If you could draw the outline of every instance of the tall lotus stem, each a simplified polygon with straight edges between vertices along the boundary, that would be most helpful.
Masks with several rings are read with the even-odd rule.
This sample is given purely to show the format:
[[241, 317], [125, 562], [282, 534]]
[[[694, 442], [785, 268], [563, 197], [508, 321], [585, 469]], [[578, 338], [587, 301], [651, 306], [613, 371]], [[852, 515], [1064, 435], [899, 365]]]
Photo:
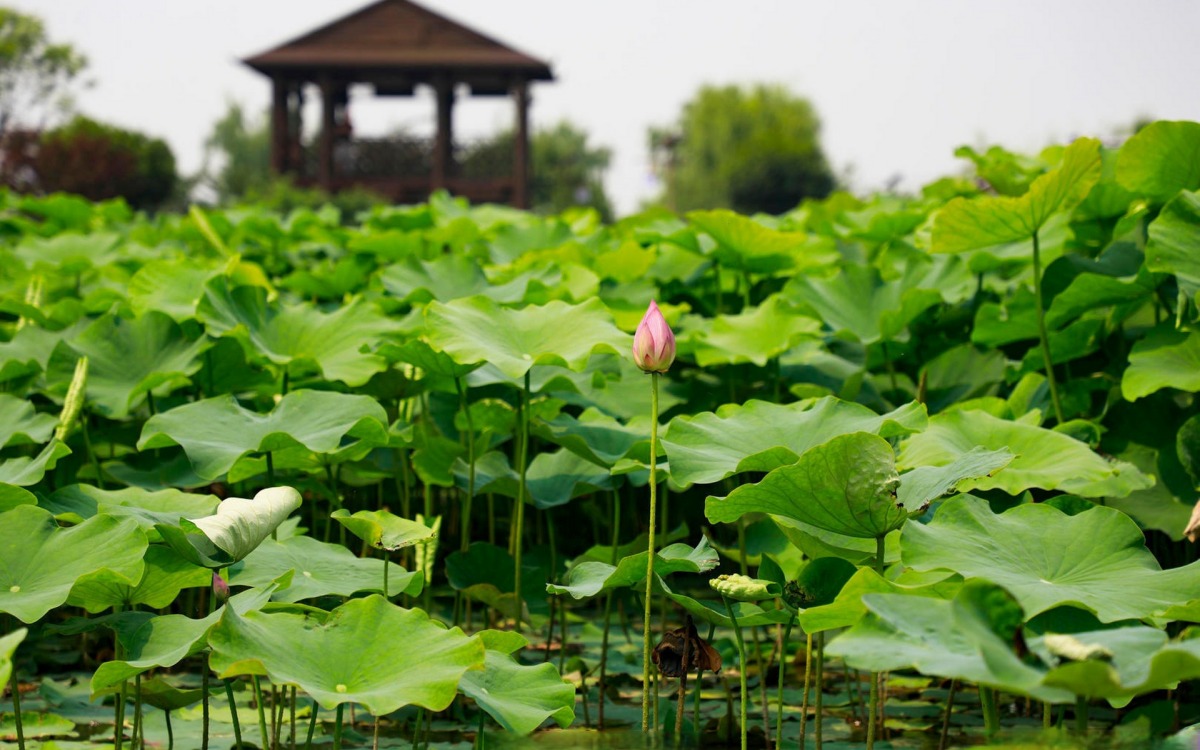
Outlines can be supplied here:
[[635, 333], [632, 351], [635, 362], [640, 369], [651, 374], [652, 399], [651, 404], [651, 429], [649, 479], [650, 500], [648, 532], [648, 550], [643, 630], [643, 678], [642, 731], [648, 733], [650, 724], [650, 668], [652, 648], [651, 618], [657, 494], [657, 448], [659, 405], [659, 375], [666, 372], [674, 361], [676, 350], [674, 335], [655, 302], [651, 301], [646, 312]]
[[1045, 314], [1041, 291], [1041, 276], [1040, 249], [1038, 233], [1035, 231], [1032, 236], [1035, 307], [1037, 316], [1040, 347], [1043, 356], [1045, 372], [1057, 423], [1061, 424], [1065, 421], [1054, 373], [1045, 321]]
[[746, 667], [747, 657], [743, 637], [732, 605], [726, 596], [722, 593], [722, 600], [733, 626], [739, 661], [740, 706], [739, 711], [740, 741], [741, 750], [746, 750], [748, 741], [747, 734], [747, 707], [748, 697]]
[[[866, 746], [868, 750], [873, 750], [877, 729], [879, 705], [880, 701], [879, 676], [878, 672], [870, 672], [870, 683], [869, 712]], [[885, 568], [885, 536], [881, 535], [876, 537], [876, 553], [875, 567], [876, 573], [883, 577]]]
[[782, 748], [782, 725], [784, 705], [784, 688], [786, 676], [787, 658], [787, 647], [795, 620], [795, 614], [793, 613], [786, 625], [780, 645], [780, 661], [777, 691], [777, 706], [775, 744], [775, 748]]
[[523, 614], [523, 599], [521, 591], [522, 581], [522, 553], [524, 510], [527, 493], [527, 474], [529, 431], [530, 419], [529, 415], [530, 401], [530, 372], [526, 370], [521, 403], [521, 419], [519, 453], [520, 474], [519, 489], [515, 512], [514, 560], [515, 564], [514, 577], [514, 592], [516, 603], [516, 629], [520, 633]]

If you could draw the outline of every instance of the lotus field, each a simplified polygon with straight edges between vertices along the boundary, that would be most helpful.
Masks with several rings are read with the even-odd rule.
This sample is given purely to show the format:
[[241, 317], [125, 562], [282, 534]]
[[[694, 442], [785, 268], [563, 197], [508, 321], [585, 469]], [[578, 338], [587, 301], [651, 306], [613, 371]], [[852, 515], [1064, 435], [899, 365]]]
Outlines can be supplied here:
[[130, 748], [482, 747], [530, 736], [536, 746], [944, 747], [1025, 742], [1024, 746], [1195, 747], [1200, 711], [1200, 567], [1188, 536], [1200, 469], [1200, 123], [1154, 122], [1116, 149], [1086, 138], [1030, 156], [963, 149], [974, 176], [938, 180], [912, 197], [836, 195], [773, 218], [714, 211], [640, 214], [608, 226], [583, 209], [550, 218], [436, 195], [423, 206], [381, 206], [356, 217], [302, 209], [281, 216], [252, 207], [146, 218], [115, 202], [93, 204], [71, 196], [0, 197], [0, 609], [0, 745], [25, 749]]

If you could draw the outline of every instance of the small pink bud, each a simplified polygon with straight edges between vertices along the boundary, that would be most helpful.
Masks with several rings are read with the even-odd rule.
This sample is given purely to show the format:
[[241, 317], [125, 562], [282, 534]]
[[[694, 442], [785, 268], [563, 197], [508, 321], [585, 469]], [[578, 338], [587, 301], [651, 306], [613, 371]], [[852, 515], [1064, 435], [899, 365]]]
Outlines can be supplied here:
[[651, 301], [645, 315], [636, 330], [632, 350], [636, 365], [645, 372], [665, 373], [669, 369], [675, 358], [676, 348], [674, 335], [655, 302]]
[[223, 604], [229, 599], [230, 593], [230, 588], [227, 582], [215, 571], [213, 573], [212, 588], [215, 599], [218, 604]]

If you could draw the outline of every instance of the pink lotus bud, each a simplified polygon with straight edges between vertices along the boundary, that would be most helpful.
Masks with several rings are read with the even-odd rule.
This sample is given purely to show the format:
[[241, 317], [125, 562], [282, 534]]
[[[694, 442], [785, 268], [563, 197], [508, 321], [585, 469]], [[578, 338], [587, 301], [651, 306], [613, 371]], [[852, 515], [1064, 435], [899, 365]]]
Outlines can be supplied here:
[[636, 365], [645, 372], [665, 373], [674, 361], [676, 353], [675, 337], [655, 302], [651, 301], [645, 315], [636, 330], [632, 350]]
[[223, 604], [229, 599], [230, 593], [230, 588], [227, 582], [222, 578], [218, 572], [213, 571], [212, 588], [215, 599], [218, 604]]

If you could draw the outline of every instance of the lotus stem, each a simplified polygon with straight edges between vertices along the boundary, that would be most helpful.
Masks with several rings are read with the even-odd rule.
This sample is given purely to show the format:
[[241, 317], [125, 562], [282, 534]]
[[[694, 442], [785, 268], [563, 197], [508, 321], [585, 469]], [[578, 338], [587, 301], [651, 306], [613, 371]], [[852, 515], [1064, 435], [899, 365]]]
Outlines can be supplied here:
[[[231, 718], [235, 736], [235, 747], [239, 750], [243, 747], [242, 737], [238, 712], [231, 679], [225, 679], [224, 684], [227, 697], [229, 704]], [[266, 748], [267, 736], [264, 734], [261, 741], [264, 749]]]
[[799, 743], [799, 748], [804, 748], [805, 744], [812, 669], [813, 649], [813, 635], [810, 633], [806, 633], [806, 650], [805, 671], [800, 722]]
[[414, 727], [412, 748], [415, 750], [419, 747], [424, 718], [425, 709], [418, 706]]
[[[876, 734], [878, 730], [878, 717], [880, 700], [879, 679], [879, 673], [872, 671], [870, 675], [869, 712], [866, 745], [867, 750], [873, 750]], [[876, 539], [875, 571], [883, 578], [885, 570], [885, 535], [878, 535]]]
[[736, 614], [731, 603], [723, 593], [722, 600], [733, 626], [739, 661], [740, 706], [739, 711], [740, 734], [741, 750], [747, 750], [747, 728], [746, 724], [748, 695], [747, 687], [746, 664], [747, 660], [745, 646], [740, 627], [737, 621]]
[[786, 675], [787, 657], [787, 645], [789, 641], [795, 618], [795, 614], [786, 624], [780, 646], [780, 662], [777, 691], [777, 708], [775, 742], [775, 748], [782, 748], [782, 729], [784, 698], [784, 688]]
[[1032, 237], [1035, 308], [1037, 317], [1040, 347], [1042, 352], [1045, 372], [1057, 423], [1062, 425], [1065, 421], [1054, 373], [1045, 321], [1045, 314], [1041, 290], [1041, 277], [1040, 248], [1038, 231], [1034, 230]]
[[685, 622], [685, 633], [682, 657], [682, 672], [678, 691], [677, 704], [677, 712], [675, 720], [674, 738], [677, 745], [681, 742], [685, 701], [687, 693], [687, 682], [691, 640], [690, 636], [691, 620], [690, 615]]
[[988, 737], [993, 737], [998, 733], [1000, 726], [995, 691], [993, 688], [981, 685], [979, 688], [980, 699], [985, 725], [985, 731]]
[[822, 750], [823, 746], [823, 689], [825, 633], [821, 632], [816, 635], [816, 672], [815, 721], [815, 742], [816, 750]]
[[1052, 728], [1052, 707], [1050, 702], [1043, 702], [1043, 728], [1048, 729]]
[[945, 750], [948, 746], [948, 736], [957, 684], [957, 680], [952, 679], [949, 687], [943, 719], [938, 748], [938, 750]]
[[470, 532], [473, 501], [475, 490], [476, 471], [475, 460], [475, 448], [473, 420], [466, 397], [466, 391], [462, 385], [462, 378], [455, 378], [455, 384], [460, 400], [460, 408], [463, 412], [467, 426], [466, 439], [466, 444], [468, 460], [468, 486], [463, 501], [460, 548], [464, 554], [468, 551], [470, 544]]
[[209, 687], [209, 668], [207, 663], [204, 663], [202, 671], [201, 683], [202, 695], [202, 727], [201, 750], [208, 750], [209, 740], [210, 716]]
[[133, 731], [131, 738], [131, 747], [135, 747], [140, 750], [144, 745], [143, 735], [144, 731], [142, 719], [142, 675], [140, 673], [135, 676], [135, 707]]
[[174, 746], [174, 739], [171, 712], [169, 709], [165, 709], [164, 714], [166, 729], [168, 740], [167, 750], [173, 750]]
[[514, 564], [514, 593], [516, 605], [515, 622], [517, 633], [521, 632], [523, 615], [522, 576], [522, 558], [524, 511], [527, 494], [527, 472], [529, 433], [530, 371], [525, 372], [521, 403], [521, 416], [520, 443], [518, 447], [520, 470], [519, 490], [515, 511]]
[[651, 372], [651, 428], [649, 482], [650, 503], [649, 512], [648, 547], [643, 632], [643, 686], [642, 729], [644, 733], [649, 731], [650, 713], [650, 670], [652, 647], [652, 634], [651, 627], [653, 574], [655, 551], [655, 537], [657, 489], [657, 447], [659, 404], [659, 373]]
[[[17, 664], [14, 658], [11, 671], [11, 687], [15, 721], [15, 728], [19, 750], [25, 750], [25, 740], [23, 730], [23, 725]], [[10, 626], [7, 630], [13, 630]]]
[[379, 746], [380, 718], [377, 714], [374, 718], [374, 726], [372, 746], [373, 750], [378, 750]]
[[335, 725], [333, 743], [333, 750], [341, 750], [342, 745], [343, 716], [345, 705], [344, 703], [339, 703], [336, 710]]
[[270, 736], [267, 730], [265, 714], [265, 709], [260, 680], [258, 674], [251, 677], [257, 708], [261, 742], [265, 750]]
[[289, 743], [291, 750], [296, 750], [296, 717], [297, 689], [294, 684], [290, 690], [290, 741]]
[[1088, 729], [1089, 717], [1088, 701], [1085, 695], [1076, 696], [1075, 711], [1075, 728], [1078, 733], [1082, 734], [1086, 734]]
[[311, 750], [313, 737], [319, 710], [319, 706], [314, 699], [311, 704], [311, 710], [309, 723], [307, 731], [307, 736], [305, 746], [305, 750]]
[[[606, 593], [604, 611], [604, 616], [598, 684], [599, 691], [598, 728], [603, 730], [604, 726], [605, 699], [608, 646], [611, 627], [611, 616], [614, 594], [612, 588]], [[611, 564], [615, 567], [617, 563], [620, 522], [621, 504], [619, 495], [614, 489], [611, 493], [612, 513], [612, 528], [611, 532], [612, 546]]]

